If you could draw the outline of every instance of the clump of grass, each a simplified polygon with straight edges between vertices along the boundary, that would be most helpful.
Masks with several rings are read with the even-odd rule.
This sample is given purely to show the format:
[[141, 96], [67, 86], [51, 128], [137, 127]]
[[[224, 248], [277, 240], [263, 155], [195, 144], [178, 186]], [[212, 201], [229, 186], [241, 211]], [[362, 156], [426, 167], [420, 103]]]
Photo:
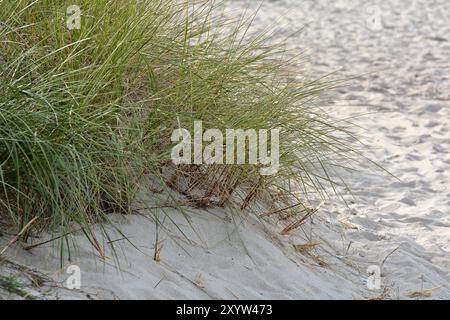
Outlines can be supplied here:
[[7, 293], [15, 295], [25, 300], [35, 300], [38, 298], [33, 295], [29, 293], [25, 290], [25, 287], [16, 277], [12, 276], [4, 276], [0, 275], [0, 289], [5, 290]]
[[[23, 238], [46, 228], [67, 235], [74, 225], [81, 229], [99, 252], [103, 251], [92, 229], [92, 223], [108, 221], [108, 213], [130, 213], [137, 190], [147, 175], [157, 176], [166, 184], [188, 195], [195, 189], [201, 191], [201, 196], [193, 199], [201, 205], [223, 205], [229, 203], [242, 210], [250, 206], [259, 191], [269, 189], [278, 196], [300, 191], [299, 201], [305, 201], [311, 197], [326, 197], [329, 191], [345, 186], [335, 171], [345, 167], [358, 153], [353, 144], [354, 138], [345, 123], [334, 120], [315, 105], [315, 99], [336, 83], [323, 80], [308, 80], [298, 75], [297, 60], [287, 59], [283, 45], [270, 43], [266, 34], [249, 37], [248, 29], [252, 19], [228, 20], [218, 13], [216, 5], [206, 1], [193, 3], [170, 0], [115, 1], [111, 0], [47, 0], [33, 1], [0, 1], [0, 213], [20, 230], [32, 223], [22, 234]], [[195, 120], [202, 120], [205, 128], [281, 129], [280, 170], [275, 176], [261, 176], [258, 165], [201, 165], [175, 166], [170, 163], [171, 132], [180, 126], [191, 128]], [[75, 2], [82, 10], [81, 30], [69, 30], [66, 26], [66, 9]], [[230, 197], [238, 186], [246, 190], [238, 199]], [[67, 237], [62, 237], [61, 247], [68, 246]], [[165, 174], [163, 168], [171, 168], [172, 175]], [[181, 188], [180, 179], [188, 182]]]

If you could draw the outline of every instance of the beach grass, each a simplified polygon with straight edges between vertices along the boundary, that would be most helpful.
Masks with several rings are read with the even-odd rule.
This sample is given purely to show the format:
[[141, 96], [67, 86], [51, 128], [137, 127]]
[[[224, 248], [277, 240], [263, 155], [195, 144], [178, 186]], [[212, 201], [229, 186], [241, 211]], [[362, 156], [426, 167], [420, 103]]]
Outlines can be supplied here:
[[[200, 191], [200, 196], [191, 196], [193, 203], [200, 205], [230, 205], [240, 210], [248, 209], [260, 190], [269, 190], [273, 194], [288, 196], [305, 203], [312, 198], [323, 199], [347, 187], [338, 173], [342, 170], [353, 170], [361, 157], [350, 123], [332, 118], [318, 103], [318, 98], [339, 83], [328, 79], [318, 79], [298, 72], [301, 59], [290, 54], [282, 43], [272, 43], [269, 33], [251, 34], [252, 16], [231, 20], [221, 13], [220, 5], [209, 1], [144, 0], [140, 1], [84, 0], [0, 1], [0, 218], [15, 227], [23, 240], [44, 230], [61, 235], [61, 253], [70, 245], [71, 230], [81, 230], [100, 254], [104, 251], [92, 227], [100, 222], [109, 223], [109, 213], [132, 214], [134, 199], [147, 176], [154, 176], [167, 186], [189, 196], [192, 190]], [[181, 126], [189, 130], [199, 119], [205, 128], [229, 129], [280, 129], [280, 169], [272, 176], [261, 176], [259, 165], [174, 165], [171, 161], [171, 132]], [[77, 4], [82, 12], [80, 29], [69, 29], [66, 24], [68, 18], [67, 7]], [[238, 187], [245, 191], [239, 198], [231, 196]], [[189, 182], [182, 187], [178, 182], [180, 177]]]

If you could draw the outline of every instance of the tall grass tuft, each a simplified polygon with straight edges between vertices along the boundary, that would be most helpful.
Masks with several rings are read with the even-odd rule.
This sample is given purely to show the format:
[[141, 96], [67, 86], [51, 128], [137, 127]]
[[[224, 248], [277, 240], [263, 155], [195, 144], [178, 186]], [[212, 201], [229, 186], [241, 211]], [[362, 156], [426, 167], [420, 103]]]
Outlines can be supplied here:
[[[304, 201], [313, 197], [326, 197], [329, 192], [345, 186], [335, 171], [352, 164], [359, 152], [354, 147], [354, 139], [346, 123], [337, 121], [315, 105], [315, 99], [336, 84], [325, 80], [308, 80], [297, 73], [297, 59], [288, 59], [283, 45], [269, 42], [270, 34], [249, 35], [250, 19], [227, 20], [210, 0], [193, 3], [171, 0], [118, 1], [114, 0], [20, 0], [14, 1], [2, 0], [0, 4], [0, 213], [2, 218], [12, 222], [26, 239], [30, 233], [46, 229], [66, 235], [75, 226], [84, 232], [98, 252], [104, 252], [91, 227], [95, 222], [107, 222], [109, 213], [130, 213], [137, 191], [147, 175], [157, 176], [169, 186], [187, 195], [200, 190], [200, 196], [190, 196], [200, 205], [224, 205], [228, 203], [243, 210], [251, 204], [259, 190], [270, 190], [275, 194], [291, 194], [294, 189], [299, 200]], [[281, 129], [281, 168], [275, 176], [261, 176], [258, 165], [172, 165], [170, 159], [172, 131], [180, 126], [191, 128], [195, 120], [202, 120], [205, 128]], [[69, 30], [66, 25], [67, 8], [76, 3], [82, 10], [81, 29]], [[231, 195], [239, 186], [245, 192], [237, 199]], [[62, 238], [61, 247], [69, 245], [67, 239]], [[182, 178], [189, 182], [183, 186], [177, 181]], [[170, 175], [164, 174], [164, 168], [171, 168]]]

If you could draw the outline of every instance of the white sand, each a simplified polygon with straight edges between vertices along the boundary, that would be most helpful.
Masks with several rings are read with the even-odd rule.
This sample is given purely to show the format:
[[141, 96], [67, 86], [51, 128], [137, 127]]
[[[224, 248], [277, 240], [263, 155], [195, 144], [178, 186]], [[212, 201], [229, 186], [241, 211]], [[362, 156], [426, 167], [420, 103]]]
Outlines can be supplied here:
[[[185, 226], [183, 230], [191, 243], [173, 228], [172, 237], [162, 235], [161, 262], [154, 262], [155, 224], [142, 216], [113, 217], [142, 253], [125, 241], [117, 241], [121, 272], [117, 271], [113, 258], [101, 263], [81, 234], [77, 235], [78, 251], [73, 262], [82, 268], [82, 291], [74, 291], [45, 287], [32, 293], [49, 298], [188, 299], [224, 299], [339, 298], [360, 299], [381, 297], [405, 299], [418, 290], [434, 298], [450, 298], [450, 122], [450, 79], [450, 5], [449, 1], [377, 1], [377, 7], [371, 8], [372, 1], [279, 0], [264, 2], [255, 23], [256, 30], [279, 20], [277, 36], [282, 37], [304, 26], [303, 31], [294, 34], [288, 41], [296, 49], [310, 49], [311, 57], [305, 69], [317, 76], [337, 70], [343, 75], [364, 75], [330, 97], [330, 110], [343, 116], [371, 112], [368, 116], [359, 117], [353, 121], [367, 129], [364, 133], [369, 145], [374, 148], [368, 153], [402, 181], [366, 172], [349, 177], [356, 198], [350, 209], [335, 203], [327, 203], [315, 217], [292, 237], [277, 236], [278, 229], [251, 217], [237, 226], [224, 210], [192, 210], [191, 216], [197, 235], [177, 210], [168, 210], [171, 217]], [[60, 281], [68, 277], [59, 268], [58, 254], [50, 244], [26, 252], [16, 245], [7, 252], [15, 262], [31, 266]], [[369, 265], [382, 267], [381, 289], [369, 290], [366, 285]], [[321, 260], [305, 256], [294, 250], [293, 244], [320, 243], [315, 252]], [[227, 4], [234, 14], [246, 7], [257, 8], [257, 0], [235, 1], [229, 0]], [[381, 14], [382, 28], [369, 17], [378, 8]], [[156, 200], [146, 200], [149, 206]], [[148, 193], [143, 198], [156, 196]], [[0, 246], [7, 240], [3, 236]], [[52, 289], [45, 295], [45, 289]]]

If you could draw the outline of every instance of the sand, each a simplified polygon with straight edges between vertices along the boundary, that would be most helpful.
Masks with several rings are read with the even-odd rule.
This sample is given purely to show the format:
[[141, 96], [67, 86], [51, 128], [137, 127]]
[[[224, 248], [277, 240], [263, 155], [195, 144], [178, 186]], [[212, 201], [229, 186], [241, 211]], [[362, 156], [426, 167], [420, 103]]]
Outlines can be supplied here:
[[[359, 76], [346, 86], [338, 89], [326, 99], [326, 109], [343, 117], [358, 116], [352, 120], [363, 129], [361, 133], [369, 147], [367, 154], [399, 179], [365, 171], [348, 176], [355, 198], [349, 206], [332, 200], [324, 204], [316, 216], [294, 235], [282, 238], [277, 227], [250, 216], [241, 221], [223, 209], [190, 209], [190, 224], [177, 209], [167, 209], [166, 213], [183, 226], [184, 236], [165, 219], [171, 235], [160, 231], [160, 261], [153, 260], [156, 234], [155, 224], [145, 216], [113, 217], [137, 248], [115, 235], [120, 268], [109, 251], [106, 262], [101, 261], [81, 234], [76, 236], [78, 250], [72, 261], [81, 269], [81, 290], [64, 290], [65, 269], [60, 269], [57, 249], [51, 243], [26, 252], [18, 243], [7, 251], [8, 258], [20, 264], [32, 267], [35, 273], [48, 275], [48, 282], [40, 289], [34, 288], [25, 277], [21, 278], [28, 290], [39, 298], [104, 299], [340, 299], [450, 299], [450, 289], [450, 116], [450, 3], [446, 1], [376, 1], [275, 0], [263, 2], [253, 27], [257, 30], [273, 23], [277, 24], [276, 38], [281, 39], [290, 33], [289, 46], [296, 50], [305, 50], [308, 55], [304, 67], [311, 75], [320, 76], [335, 71], [341, 76]], [[229, 0], [225, 3], [231, 16], [248, 8], [251, 12], [259, 6], [256, 0], [237, 1]], [[164, 194], [157, 197], [148, 191], [144, 190], [141, 199], [148, 204], [164, 202]], [[11, 265], [0, 267], [2, 273], [18, 274]], [[370, 286], [376, 278], [377, 267], [381, 271], [380, 286]], [[13, 298], [18, 296], [0, 291], [0, 297]], [[317, 244], [312, 251], [304, 248], [307, 243]], [[0, 248], [8, 239], [0, 236]]]

